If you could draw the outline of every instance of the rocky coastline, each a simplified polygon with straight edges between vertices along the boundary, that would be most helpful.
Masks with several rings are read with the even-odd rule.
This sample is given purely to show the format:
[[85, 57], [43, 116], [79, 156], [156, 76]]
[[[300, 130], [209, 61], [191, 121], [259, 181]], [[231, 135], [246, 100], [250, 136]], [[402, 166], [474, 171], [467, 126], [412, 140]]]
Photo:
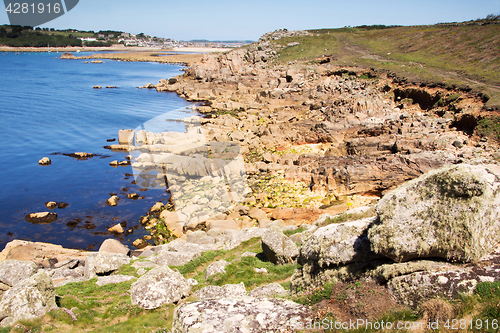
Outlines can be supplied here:
[[155, 204], [140, 222], [152, 235], [135, 241], [133, 251], [112, 239], [106, 240], [97, 252], [76, 251], [49, 244], [13, 241], [0, 254], [0, 288], [3, 292], [0, 308], [2, 326], [27, 325], [25, 321], [69, 316], [76, 326], [83, 317], [83, 304], [91, 298], [75, 303], [65, 300], [77, 296], [67, 292], [70, 285], [85, 288], [115, 284], [128, 308], [116, 318], [134, 319], [134, 313], [146, 316], [156, 309], [170, 310], [168, 332], [290, 331], [327, 318], [343, 321], [362, 319], [376, 320], [393, 309], [408, 309], [422, 315], [412, 321], [449, 320], [461, 314], [451, 303], [458, 298], [473, 294], [480, 284], [500, 282], [499, 250], [500, 175], [498, 143], [473, 133], [476, 118], [484, 112], [484, 99], [480, 94], [442, 87], [437, 84], [407, 81], [373, 69], [341, 66], [326, 55], [311, 62], [277, 63], [280, 47], [272, 41], [303, 33], [282, 30], [267, 34], [247, 48], [205, 56], [186, 70], [185, 74], [146, 88], [174, 92], [187, 100], [202, 103], [197, 109], [206, 116], [185, 119], [186, 133], [164, 133], [120, 131], [119, 142], [109, 149], [128, 150], [135, 178], [144, 187], [167, 187], [172, 200]]

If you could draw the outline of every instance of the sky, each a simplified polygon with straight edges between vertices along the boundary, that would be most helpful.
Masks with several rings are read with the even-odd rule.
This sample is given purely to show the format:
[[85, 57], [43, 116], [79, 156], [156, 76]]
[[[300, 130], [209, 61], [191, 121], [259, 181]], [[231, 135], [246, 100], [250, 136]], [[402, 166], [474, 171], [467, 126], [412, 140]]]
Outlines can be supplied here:
[[[193, 0], [176, 1], [166, 0], [80, 0], [77, 6], [64, 15], [41, 26], [49, 28], [64, 29], [72, 28], [82, 30], [116, 30], [138, 34], [142, 32], [148, 35], [183, 40], [201, 39], [216, 40], [256, 40], [264, 33], [278, 29], [296, 30], [379, 24], [392, 25], [424, 25], [445, 22], [461, 22], [485, 17], [489, 14], [500, 14], [500, 0], [352, 0], [348, 1], [328, 0], [309, 1], [283, 0], [232, 0], [205, 1]], [[6, 12], [0, 10], [0, 24], [9, 24]]]

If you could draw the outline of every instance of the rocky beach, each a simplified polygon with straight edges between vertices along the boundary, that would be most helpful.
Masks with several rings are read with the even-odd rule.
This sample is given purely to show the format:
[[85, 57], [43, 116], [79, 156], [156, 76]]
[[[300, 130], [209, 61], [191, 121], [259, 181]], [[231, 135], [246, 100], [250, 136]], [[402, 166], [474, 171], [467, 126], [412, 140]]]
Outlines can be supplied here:
[[[189, 65], [184, 74], [142, 87], [160, 92], [174, 92], [186, 100], [198, 103], [197, 109], [203, 116], [182, 119], [186, 132], [156, 132], [146, 129], [123, 129], [109, 149], [128, 152], [127, 159], [112, 164], [131, 165], [135, 181], [143, 188], [167, 190], [171, 199], [158, 201], [138, 222], [151, 234], [135, 240], [132, 250], [111, 237], [94, 252], [65, 249], [57, 245], [16, 240], [9, 243], [0, 254], [1, 325], [19, 330], [50, 332], [92, 330], [152, 332], [267, 332], [314, 331], [319, 322], [379, 321], [412, 322], [424, 332], [429, 322], [445, 323], [457, 318], [473, 322], [492, 320], [500, 297], [500, 219], [500, 153], [496, 138], [477, 132], [480, 121], [499, 112], [483, 91], [464, 86], [452, 86], [429, 80], [408, 79], [394, 72], [337, 62], [335, 56], [324, 54], [311, 60], [278, 61], [287, 48], [300, 47], [300, 42], [284, 42], [291, 38], [309, 38], [314, 32], [278, 30], [264, 35], [250, 46], [223, 53], [200, 56], [191, 62], [178, 60]], [[138, 62], [137, 55], [116, 54], [112, 58]], [[111, 206], [126, 198], [116, 194], [106, 202]], [[119, 223], [109, 231], [119, 235], [124, 231]], [[128, 200], [139, 193], [127, 193]]]

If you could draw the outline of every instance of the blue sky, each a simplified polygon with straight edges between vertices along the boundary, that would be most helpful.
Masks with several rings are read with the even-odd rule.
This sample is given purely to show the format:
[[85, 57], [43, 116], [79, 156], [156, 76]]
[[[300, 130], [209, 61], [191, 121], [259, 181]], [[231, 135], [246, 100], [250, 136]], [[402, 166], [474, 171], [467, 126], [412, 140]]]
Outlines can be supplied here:
[[[224, 0], [212, 1], [186, 0], [182, 1], [150, 0], [135, 1], [127, 0], [80, 0], [79, 4], [70, 12], [42, 26], [59, 29], [74, 28], [82, 30], [117, 30], [135, 33], [143, 32], [152, 36], [167, 37], [184, 40], [199, 39], [221, 40], [242, 39], [256, 40], [266, 32], [281, 28], [293, 30], [378, 24], [395, 25], [419, 25], [468, 20], [482, 18], [489, 14], [500, 14], [500, 0], [425, 0], [421, 1], [411, 0], [377, 0], [325, 1], [321, 0], [312, 2], [291, 0], [274, 0], [232, 1]], [[0, 24], [9, 24], [5, 11], [0, 12]]]

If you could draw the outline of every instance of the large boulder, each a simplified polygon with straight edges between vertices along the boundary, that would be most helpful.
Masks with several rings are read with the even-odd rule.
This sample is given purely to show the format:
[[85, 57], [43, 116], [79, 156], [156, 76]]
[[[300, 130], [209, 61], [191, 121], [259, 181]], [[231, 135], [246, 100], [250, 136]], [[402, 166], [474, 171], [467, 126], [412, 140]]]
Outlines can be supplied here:
[[288, 300], [278, 299], [256, 298], [247, 296], [206, 300], [183, 304], [175, 310], [172, 331], [174, 333], [201, 332], [276, 332], [288, 329], [296, 328], [298, 323], [305, 323], [310, 315], [309, 308], [298, 304]]
[[262, 248], [265, 255], [272, 262], [276, 264], [286, 264], [294, 262], [294, 261], [299, 254], [298, 248], [296, 244], [280, 231], [273, 229], [269, 229], [263, 234], [262, 239]]
[[30, 261], [6, 260], [0, 263], [0, 282], [1, 282], [9, 286], [13, 286], [21, 281], [30, 277], [37, 273], [38, 269], [36, 264]]
[[371, 251], [370, 244], [367, 235], [367, 230], [377, 218], [372, 217], [356, 221], [333, 224], [317, 229], [307, 240], [301, 247], [300, 252], [299, 263], [316, 262], [319, 266], [340, 265], [356, 262], [373, 260], [382, 257]]
[[0, 303], [0, 314], [2, 318], [1, 326], [11, 325], [20, 320], [31, 320], [43, 317], [52, 307], [56, 307], [55, 294], [55, 290], [51, 279], [46, 272], [40, 272], [27, 279], [21, 281], [8, 290], [4, 295]]
[[177, 302], [182, 298], [188, 296], [192, 287], [192, 286], [178, 271], [174, 271], [167, 266], [155, 267], [132, 284], [130, 292], [132, 304], [137, 305], [145, 309], [154, 309], [166, 304]]
[[409, 182], [383, 197], [376, 208], [381, 223], [369, 229], [368, 235], [374, 251], [400, 262], [417, 258], [436, 257], [465, 262], [475, 261], [494, 250], [500, 235], [500, 168], [495, 165], [463, 165], [441, 168]]

